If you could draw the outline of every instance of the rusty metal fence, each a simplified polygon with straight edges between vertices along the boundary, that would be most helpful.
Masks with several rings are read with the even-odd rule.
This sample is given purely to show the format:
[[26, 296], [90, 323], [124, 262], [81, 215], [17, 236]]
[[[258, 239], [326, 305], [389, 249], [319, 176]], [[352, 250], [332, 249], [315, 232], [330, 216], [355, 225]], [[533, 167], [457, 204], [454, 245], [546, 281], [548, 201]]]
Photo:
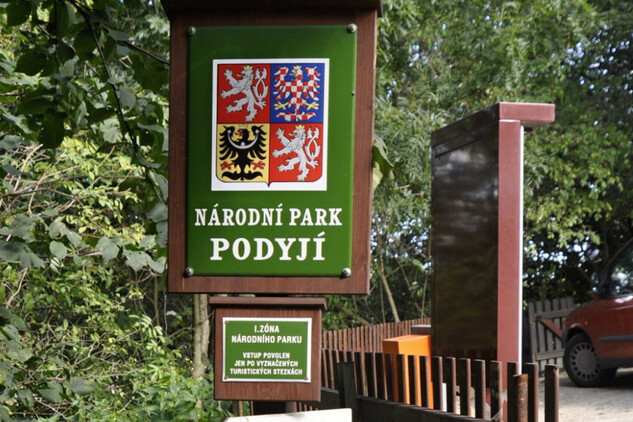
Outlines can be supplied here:
[[[328, 349], [323, 351], [322, 386], [322, 402], [301, 403], [301, 410], [333, 408], [344, 406], [353, 408], [355, 421], [369, 422], [378, 421], [479, 421], [488, 420], [512, 422], [537, 422], [539, 412], [538, 365], [526, 364], [521, 372], [517, 363], [486, 362], [479, 360], [418, 356], [392, 355], [373, 352], [347, 352]], [[545, 371], [545, 422], [558, 422], [558, 366], [547, 365]], [[341, 364], [349, 365], [347, 376], [341, 374]]]

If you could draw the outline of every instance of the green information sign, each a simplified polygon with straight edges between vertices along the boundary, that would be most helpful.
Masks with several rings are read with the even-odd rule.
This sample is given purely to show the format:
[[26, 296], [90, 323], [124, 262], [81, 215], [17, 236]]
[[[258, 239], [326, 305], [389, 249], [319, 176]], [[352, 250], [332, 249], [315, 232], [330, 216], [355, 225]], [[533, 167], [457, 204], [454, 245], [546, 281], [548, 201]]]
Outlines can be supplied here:
[[357, 35], [345, 25], [306, 26], [201, 27], [191, 31], [189, 40], [186, 205], [186, 266], [199, 276], [339, 276], [351, 267], [354, 142], [354, 107]]
[[222, 340], [223, 354], [222, 377], [223, 381], [250, 382], [310, 382], [311, 354], [311, 318], [256, 318], [224, 317], [223, 322], [223, 335]]

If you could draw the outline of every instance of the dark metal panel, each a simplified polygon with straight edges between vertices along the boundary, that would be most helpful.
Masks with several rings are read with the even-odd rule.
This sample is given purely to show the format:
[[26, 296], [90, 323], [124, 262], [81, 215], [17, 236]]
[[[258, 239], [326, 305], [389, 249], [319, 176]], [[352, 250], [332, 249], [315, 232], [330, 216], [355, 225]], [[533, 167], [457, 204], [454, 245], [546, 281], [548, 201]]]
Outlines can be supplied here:
[[[478, 130], [475, 138], [469, 133], [451, 139], [452, 145], [440, 154], [433, 153], [432, 184], [432, 225], [433, 293], [432, 312], [434, 353], [444, 356], [492, 358], [496, 347], [497, 287], [498, 168], [498, 133], [496, 124], [489, 124]], [[469, 350], [477, 350], [477, 356], [470, 355]], [[454, 349], [456, 344], [460, 345], [461, 350]], [[442, 143], [433, 149], [441, 148]]]

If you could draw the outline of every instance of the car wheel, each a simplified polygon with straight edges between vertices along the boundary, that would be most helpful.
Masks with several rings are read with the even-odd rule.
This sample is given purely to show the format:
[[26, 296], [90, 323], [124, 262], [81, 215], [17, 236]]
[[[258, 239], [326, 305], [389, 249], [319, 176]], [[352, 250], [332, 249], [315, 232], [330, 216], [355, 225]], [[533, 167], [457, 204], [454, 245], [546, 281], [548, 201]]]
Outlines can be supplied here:
[[616, 373], [617, 368], [601, 369], [598, 360], [594, 347], [589, 338], [584, 334], [580, 333], [573, 336], [567, 343], [565, 347], [563, 363], [566, 371], [570, 379], [577, 385], [581, 387], [595, 387], [611, 382]]

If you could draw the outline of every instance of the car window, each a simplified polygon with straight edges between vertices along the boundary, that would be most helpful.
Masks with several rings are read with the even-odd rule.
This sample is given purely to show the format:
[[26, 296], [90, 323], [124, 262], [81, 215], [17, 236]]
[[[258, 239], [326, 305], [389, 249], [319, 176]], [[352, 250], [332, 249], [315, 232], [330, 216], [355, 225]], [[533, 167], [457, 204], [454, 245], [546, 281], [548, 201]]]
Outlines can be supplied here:
[[628, 248], [614, 263], [611, 273], [608, 293], [610, 297], [615, 297], [633, 294], [633, 248]]

